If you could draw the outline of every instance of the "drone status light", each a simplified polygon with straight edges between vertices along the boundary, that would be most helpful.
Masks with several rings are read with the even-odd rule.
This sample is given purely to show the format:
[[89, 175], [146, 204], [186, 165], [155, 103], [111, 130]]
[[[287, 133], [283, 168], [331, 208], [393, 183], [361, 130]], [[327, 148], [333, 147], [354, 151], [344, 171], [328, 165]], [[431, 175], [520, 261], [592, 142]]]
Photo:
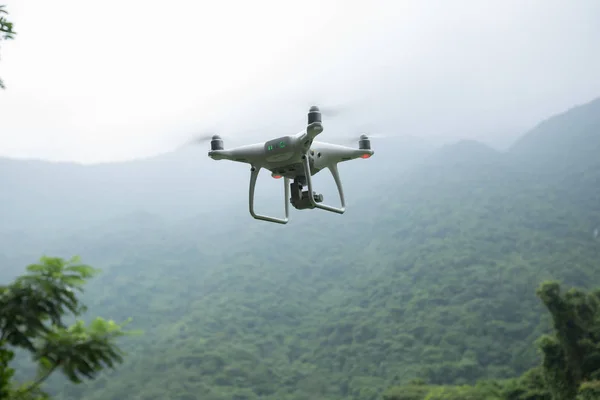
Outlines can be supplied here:
[[273, 175], [271, 176], [275, 179], [279, 179], [283, 177], [280, 175]]
[[365, 159], [370, 158], [371, 155], [368, 153], [366, 153], [362, 155], [361, 158]]

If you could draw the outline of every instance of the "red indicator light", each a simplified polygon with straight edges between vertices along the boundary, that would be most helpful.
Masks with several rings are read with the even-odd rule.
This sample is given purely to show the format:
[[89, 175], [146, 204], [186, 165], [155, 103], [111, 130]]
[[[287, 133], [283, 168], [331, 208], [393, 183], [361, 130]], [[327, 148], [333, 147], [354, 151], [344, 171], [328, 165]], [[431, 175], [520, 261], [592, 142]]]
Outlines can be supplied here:
[[271, 176], [275, 179], [279, 179], [283, 177], [280, 175], [273, 175]]
[[367, 154], [363, 154], [361, 157], [361, 158], [366, 159], [370, 157], [370, 154], [366, 153]]

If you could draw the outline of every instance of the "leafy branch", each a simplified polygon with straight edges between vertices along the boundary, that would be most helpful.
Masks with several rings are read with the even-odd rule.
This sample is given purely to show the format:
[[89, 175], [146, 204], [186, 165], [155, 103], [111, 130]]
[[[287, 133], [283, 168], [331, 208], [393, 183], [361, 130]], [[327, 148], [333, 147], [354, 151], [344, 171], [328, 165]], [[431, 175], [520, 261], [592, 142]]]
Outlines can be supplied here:
[[[9, 40], [14, 39], [14, 35], [17, 33], [13, 30], [13, 23], [7, 20], [6, 16], [9, 13], [5, 9], [6, 5], [0, 5], [0, 42], [3, 40]], [[0, 78], [0, 89], [5, 89], [5, 87], [2, 80]]]
[[[9, 286], [0, 287], [0, 396], [8, 390], [14, 398], [23, 399], [45, 397], [40, 387], [52, 373], [59, 370], [73, 383], [81, 383], [85, 378], [94, 379], [104, 368], [114, 368], [117, 364], [122, 363], [124, 354], [114, 341], [120, 337], [136, 333], [123, 331], [124, 324], [118, 324], [111, 320], [96, 318], [87, 326], [80, 320], [68, 327], [62, 319], [69, 314], [76, 317], [86, 311], [86, 307], [79, 303], [75, 292], [83, 292], [83, 284], [98, 271], [89, 266], [79, 263], [78, 257], [67, 261], [60, 258], [42, 257], [39, 264], [33, 264], [27, 267], [27, 274], [18, 278]], [[9, 384], [13, 373], [7, 366], [13, 355], [7, 346], [28, 350], [33, 355], [33, 359], [38, 365], [38, 374], [34, 382], [11, 390]]]

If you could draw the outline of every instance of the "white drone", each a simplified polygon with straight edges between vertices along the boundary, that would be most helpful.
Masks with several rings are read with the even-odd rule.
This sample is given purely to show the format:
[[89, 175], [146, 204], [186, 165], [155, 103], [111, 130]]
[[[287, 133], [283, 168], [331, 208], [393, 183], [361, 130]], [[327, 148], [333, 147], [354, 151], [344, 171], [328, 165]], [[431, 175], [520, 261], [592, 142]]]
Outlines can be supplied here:
[[[342, 184], [337, 167], [338, 163], [359, 158], [365, 159], [371, 157], [374, 153], [370, 145], [370, 140], [365, 134], [361, 135], [358, 141], [358, 149], [334, 144], [314, 141], [315, 137], [323, 131], [321, 112], [317, 106], [312, 106], [308, 113], [308, 123], [306, 129], [293, 136], [285, 136], [270, 140], [266, 142], [242, 146], [230, 149], [224, 149], [222, 138], [218, 135], [212, 136], [211, 149], [207, 155], [214, 160], [228, 160], [250, 164], [249, 211], [253, 218], [260, 220], [282, 224], [286, 224], [289, 220], [289, 202], [298, 210], [318, 208], [340, 214], [345, 213], [345, 202]], [[284, 178], [285, 201], [285, 218], [278, 218], [257, 214], [254, 210], [254, 195], [257, 178], [262, 167], [269, 170], [273, 178], [277, 179]], [[323, 196], [314, 192], [311, 178], [325, 168], [329, 169], [336, 183], [341, 203], [339, 208], [322, 204]], [[306, 184], [307, 190], [302, 190]], [[292, 178], [293, 183], [289, 183]]]

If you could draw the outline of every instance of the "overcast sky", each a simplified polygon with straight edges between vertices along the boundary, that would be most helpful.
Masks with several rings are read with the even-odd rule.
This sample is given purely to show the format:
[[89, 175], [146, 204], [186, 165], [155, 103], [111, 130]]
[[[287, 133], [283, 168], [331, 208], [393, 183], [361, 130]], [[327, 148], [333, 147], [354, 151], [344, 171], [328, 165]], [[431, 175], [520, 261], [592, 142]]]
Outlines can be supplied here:
[[232, 136], [263, 129], [267, 137], [297, 133], [304, 125], [306, 109], [312, 101], [322, 104], [348, 102], [369, 112], [353, 113], [338, 125], [326, 123], [322, 139], [335, 128], [348, 128], [350, 123], [365, 124], [389, 134], [406, 134], [434, 139], [476, 138], [499, 146], [508, 144], [519, 134], [546, 117], [600, 96], [600, 0], [421, 0], [399, 1], [308, 0], [297, 2], [279, 0], [159, 1], [125, 0], [90, 1], [72, 0], [0, 0], [7, 8], [18, 32], [15, 40], [1, 43], [0, 75], [8, 89], [0, 92], [0, 155], [89, 162], [126, 159], [168, 151], [196, 131], [217, 125]]

